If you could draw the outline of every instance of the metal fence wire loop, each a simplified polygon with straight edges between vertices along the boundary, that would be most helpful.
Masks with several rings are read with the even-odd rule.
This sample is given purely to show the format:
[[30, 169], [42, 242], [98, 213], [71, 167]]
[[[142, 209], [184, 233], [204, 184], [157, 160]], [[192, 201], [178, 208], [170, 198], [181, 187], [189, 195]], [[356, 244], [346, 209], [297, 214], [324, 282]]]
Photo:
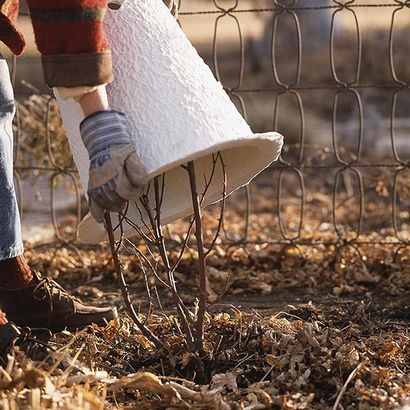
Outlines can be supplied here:
[[[364, 212], [364, 188], [362, 176], [358, 170], [350, 167], [346, 167], [338, 170], [335, 177], [333, 193], [333, 224], [336, 232], [340, 239], [346, 239], [346, 232], [345, 227], [347, 226], [349, 230], [349, 233], [353, 233], [353, 237], [349, 241], [358, 239], [362, 231]], [[353, 197], [358, 199], [358, 215], [356, 223], [355, 227], [352, 222], [346, 224], [342, 224], [337, 217], [337, 212], [341, 207], [337, 200], [338, 199], [339, 191], [338, 187], [342, 178], [347, 177], [346, 172], [350, 171], [355, 175], [358, 185], [358, 194], [355, 192], [350, 193], [348, 192], [346, 196], [345, 203]], [[350, 217], [353, 210], [349, 207], [348, 217]]]
[[[300, 132], [298, 140], [299, 150], [298, 157], [296, 161], [298, 163], [302, 163], [304, 154], [305, 142], [305, 117], [304, 110], [303, 101], [300, 95], [297, 91], [293, 90], [285, 90], [277, 93], [275, 97], [274, 108], [274, 112], [273, 129], [279, 130], [280, 106], [280, 102], [283, 97], [289, 96], [293, 96], [297, 103], [298, 112], [299, 116]], [[283, 164], [290, 166], [292, 161], [285, 159], [285, 152], [283, 151], [279, 157], [279, 161]]]
[[77, 239], [77, 230], [73, 230], [73, 234], [66, 239], [60, 230], [60, 226], [58, 222], [56, 200], [56, 192], [58, 184], [58, 178], [64, 176], [68, 178], [71, 182], [74, 189], [74, 193], [76, 201], [75, 205], [76, 213], [75, 211], [76, 222], [75, 224], [77, 227], [81, 219], [81, 193], [79, 189], [77, 176], [72, 173], [68, 172], [56, 172], [51, 176], [50, 187], [51, 192], [50, 199], [51, 218], [57, 240], [58, 240], [67, 244], [75, 242]]
[[[295, 168], [290, 168], [285, 170], [280, 170], [278, 177], [277, 199], [278, 221], [281, 235], [285, 240], [290, 241], [294, 241], [301, 237], [302, 227], [303, 229], [305, 202], [305, 188], [304, 179], [301, 171]], [[283, 182], [284, 176], [287, 172], [296, 175], [299, 185], [300, 190], [299, 205], [300, 210], [299, 213], [299, 219], [296, 225], [296, 233], [292, 236], [288, 234], [285, 225], [282, 215], [283, 203], [283, 194], [284, 196]], [[285, 195], [289, 195], [289, 191], [287, 191]], [[294, 223], [293, 219], [291, 223]]]
[[394, 177], [393, 185], [392, 202], [392, 217], [395, 234], [398, 240], [404, 245], [410, 245], [410, 240], [406, 239], [401, 232], [398, 222], [398, 207], [397, 205], [399, 201], [399, 196], [398, 192], [400, 187], [399, 186], [399, 179], [401, 175], [405, 172], [410, 170], [410, 168], [405, 166], [395, 172]]
[[[338, 162], [343, 165], [352, 165], [360, 160], [363, 144], [363, 107], [360, 95], [358, 91], [352, 88], [348, 88], [347, 90], [337, 90], [334, 97], [333, 109], [332, 124], [332, 142], [335, 155]], [[338, 142], [337, 133], [337, 116], [340, 94], [353, 95], [354, 104], [357, 106], [358, 116], [357, 121], [358, 125], [357, 140], [355, 153], [351, 155], [352, 159], [349, 161], [345, 161], [341, 156]]]
[[229, 245], [233, 244], [238, 245], [246, 242], [248, 239], [250, 221], [251, 211], [251, 194], [249, 184], [240, 190], [245, 192], [246, 210], [244, 217], [243, 234], [239, 237], [233, 237], [229, 230], [226, 226], [226, 219], [223, 220], [222, 225], [222, 230], [224, 235], [224, 239], [226, 239], [229, 243]]
[[[359, 81], [361, 65], [362, 55], [362, 39], [360, 26], [358, 18], [355, 12], [351, 8], [343, 7], [334, 11], [331, 18], [330, 35], [330, 56], [332, 76], [335, 82], [340, 85], [343, 86], [353, 85]], [[356, 31], [356, 57], [354, 74], [354, 78], [349, 81], [342, 81], [337, 71], [336, 64], [335, 40], [336, 34], [335, 21], [340, 12], [345, 11], [343, 10], [348, 10], [351, 14], [354, 20]]]
[[392, 100], [391, 108], [390, 123], [390, 132], [391, 146], [394, 158], [397, 163], [403, 166], [408, 166], [409, 162], [407, 162], [407, 165], [405, 160], [401, 158], [397, 148], [396, 139], [396, 121], [397, 115], [398, 97], [400, 96], [401, 90], [397, 90], [393, 93]]
[[218, 29], [220, 21], [228, 15], [228, 16], [234, 20], [237, 29], [239, 41], [239, 50], [240, 52], [237, 76], [236, 80], [234, 85], [229, 87], [229, 91], [233, 91], [241, 88], [243, 84], [244, 71], [245, 61], [245, 53], [243, 37], [240, 24], [236, 16], [232, 15], [230, 13], [218, 16], [215, 21], [214, 31], [213, 50], [213, 55], [214, 73], [218, 81], [222, 83], [221, 75], [219, 67], [218, 58]]
[[[296, 86], [300, 81], [301, 72], [302, 64], [302, 40], [300, 24], [298, 16], [295, 11], [287, 8], [286, 10], [284, 9], [274, 15], [272, 29], [272, 45], [271, 49], [272, 61], [272, 71], [276, 82], [281, 86], [286, 87], [286, 88]], [[293, 80], [287, 83], [280, 78], [277, 62], [277, 52], [276, 50], [278, 42], [278, 22], [281, 17], [283, 18], [283, 11], [287, 11], [285, 12], [292, 17], [294, 24], [297, 42], [297, 48], [296, 53], [297, 57], [296, 62], [295, 76]]]
[[408, 87], [409, 83], [403, 79], [400, 79], [397, 73], [396, 65], [394, 59], [394, 32], [397, 16], [402, 9], [406, 6], [410, 8], [410, 3], [406, 3], [406, 5], [402, 4], [401, 7], [395, 9], [392, 14], [390, 29], [389, 34], [389, 58], [391, 74], [395, 82], [400, 85], [404, 87]]

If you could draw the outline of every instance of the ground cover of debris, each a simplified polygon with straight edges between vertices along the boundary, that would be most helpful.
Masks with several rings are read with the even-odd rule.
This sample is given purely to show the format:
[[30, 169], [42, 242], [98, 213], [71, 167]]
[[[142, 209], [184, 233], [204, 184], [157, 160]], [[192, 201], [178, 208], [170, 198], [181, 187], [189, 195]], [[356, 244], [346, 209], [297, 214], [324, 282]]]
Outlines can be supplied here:
[[[209, 285], [207, 291], [210, 305], [206, 317], [205, 357], [201, 378], [196, 373], [196, 359], [185, 347], [177, 317], [166, 290], [157, 289], [162, 306], [147, 315], [149, 303], [145, 295], [146, 283], [141, 277], [135, 255], [122, 254], [126, 275], [143, 318], [154, 333], [167, 343], [167, 348], [159, 351], [141, 334], [122, 308], [120, 319], [103, 328], [91, 327], [75, 334], [64, 332], [54, 336], [51, 345], [54, 350], [42, 362], [33, 362], [16, 349], [6, 368], [0, 370], [0, 407], [52, 408], [219, 409], [383, 409], [404, 408], [410, 404], [410, 258], [408, 249], [399, 243], [390, 247], [383, 244], [366, 245], [366, 241], [374, 240], [374, 234], [361, 234], [362, 245], [340, 241], [340, 247], [318, 243], [338, 241], [327, 231], [321, 235], [319, 230], [316, 234], [318, 246], [293, 246], [253, 243], [227, 246], [222, 239], [208, 259]], [[109, 249], [105, 244], [97, 249], [81, 249], [80, 254], [69, 248], [51, 247], [27, 250], [33, 267], [52, 276], [83, 300], [97, 304], [122, 304]], [[190, 247], [176, 273], [180, 295], [194, 308], [197, 293], [196, 256], [194, 249]], [[248, 239], [262, 238], [272, 222], [272, 214], [263, 212], [263, 194], [248, 228]], [[227, 210], [230, 230], [235, 230], [235, 219], [239, 224], [244, 220], [240, 210]], [[179, 222], [166, 233], [169, 241], [177, 241], [186, 226]], [[205, 231], [214, 229], [212, 211], [205, 215]], [[306, 222], [302, 236], [313, 237]], [[294, 212], [290, 203], [286, 213]], [[73, 229], [69, 222], [65, 229]]]

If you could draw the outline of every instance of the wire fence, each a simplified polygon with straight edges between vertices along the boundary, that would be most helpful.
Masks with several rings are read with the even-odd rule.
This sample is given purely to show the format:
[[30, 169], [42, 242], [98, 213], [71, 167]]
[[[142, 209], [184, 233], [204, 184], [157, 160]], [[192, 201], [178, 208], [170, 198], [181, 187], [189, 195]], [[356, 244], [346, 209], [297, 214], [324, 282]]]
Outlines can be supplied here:
[[[410, 31], [410, 0], [376, 2], [311, 0], [206, 0], [198, 1], [180, 0], [176, 6], [180, 23], [253, 129], [259, 132], [275, 129], [285, 134], [285, 147], [280, 159], [246, 188], [239, 191], [228, 203], [223, 242], [231, 244], [271, 244], [285, 247], [382, 245], [396, 251], [409, 245], [410, 201], [410, 120], [410, 68], [408, 59]], [[64, 246], [78, 246], [76, 227], [85, 212], [77, 172], [64, 142], [55, 103], [52, 96], [30, 91], [18, 93], [19, 107], [15, 123], [15, 178], [21, 206], [24, 212], [25, 180], [47, 180], [49, 196], [49, 213], [57, 243]], [[59, 194], [66, 205], [68, 190], [73, 199], [70, 209], [58, 207]], [[12, 78], [17, 81], [18, 59], [12, 64]]]

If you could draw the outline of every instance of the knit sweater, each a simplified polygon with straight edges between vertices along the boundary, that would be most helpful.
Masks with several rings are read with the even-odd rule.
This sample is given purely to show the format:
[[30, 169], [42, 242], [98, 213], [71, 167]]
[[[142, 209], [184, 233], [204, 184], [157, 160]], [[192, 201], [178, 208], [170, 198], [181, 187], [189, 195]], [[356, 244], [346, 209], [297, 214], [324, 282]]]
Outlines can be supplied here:
[[[107, 0], [27, 0], [33, 25], [37, 47], [42, 55], [43, 69], [46, 83], [50, 87], [68, 87], [91, 86], [112, 82], [112, 73], [111, 54], [103, 26], [103, 21], [107, 5]], [[14, 54], [19, 55], [24, 51], [25, 41], [16, 24], [19, 6], [18, 0], [0, 0], [0, 38], [11, 50]]]

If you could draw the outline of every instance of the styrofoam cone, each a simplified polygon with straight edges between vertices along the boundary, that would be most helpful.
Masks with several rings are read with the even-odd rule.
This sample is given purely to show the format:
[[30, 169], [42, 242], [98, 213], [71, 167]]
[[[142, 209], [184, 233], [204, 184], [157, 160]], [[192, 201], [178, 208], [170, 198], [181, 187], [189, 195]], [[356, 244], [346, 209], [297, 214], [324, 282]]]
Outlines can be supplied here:
[[[204, 189], [204, 175], [209, 175], [212, 168], [212, 154], [220, 151], [224, 160], [227, 177], [227, 194], [248, 183], [252, 178], [278, 158], [284, 138], [276, 132], [254, 134], [211, 71], [204, 62], [161, 0], [124, 0], [119, 10], [109, 10], [105, 20], [106, 29], [113, 53], [114, 81], [108, 87], [109, 100], [112, 107], [126, 113], [129, 120], [134, 143], [151, 179], [165, 173], [165, 184], [164, 199], [161, 210], [161, 223], [166, 224], [192, 213], [191, 196], [188, 174], [180, 165], [195, 160], [199, 193]], [[87, 192], [89, 159], [79, 135], [79, 124], [84, 117], [79, 104], [71, 100], [63, 101], [56, 95], [83, 186]], [[86, 243], [95, 243], [106, 239], [105, 229], [89, 215], [79, 225], [79, 238]], [[216, 202], [222, 198], [223, 173], [219, 167], [203, 201], [203, 206]], [[140, 226], [140, 211], [131, 203], [127, 217]], [[135, 230], [126, 225], [125, 235], [135, 235]]]

